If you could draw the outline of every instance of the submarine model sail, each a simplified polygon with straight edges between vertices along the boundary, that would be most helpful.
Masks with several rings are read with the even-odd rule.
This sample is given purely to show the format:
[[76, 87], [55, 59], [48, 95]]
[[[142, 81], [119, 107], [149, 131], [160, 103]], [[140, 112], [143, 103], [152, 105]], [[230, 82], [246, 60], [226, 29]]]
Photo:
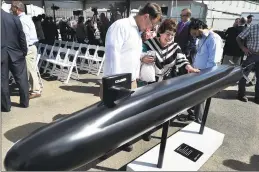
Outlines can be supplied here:
[[201, 71], [199, 74], [188, 74], [146, 86], [137, 90], [128, 97], [116, 101], [116, 106], [110, 108], [99, 102], [93, 105], [62, 119], [47, 125], [15, 143], [7, 153], [4, 162], [6, 170], [19, 171], [42, 171], [55, 170], [59, 171], [66, 170], [72, 170], [89, 163], [133, 140], [150, 130], [170, 119], [173, 115], [178, 113], [187, 108], [197, 105], [225, 88], [241, 79], [242, 75], [242, 68], [238, 67], [222, 65]]

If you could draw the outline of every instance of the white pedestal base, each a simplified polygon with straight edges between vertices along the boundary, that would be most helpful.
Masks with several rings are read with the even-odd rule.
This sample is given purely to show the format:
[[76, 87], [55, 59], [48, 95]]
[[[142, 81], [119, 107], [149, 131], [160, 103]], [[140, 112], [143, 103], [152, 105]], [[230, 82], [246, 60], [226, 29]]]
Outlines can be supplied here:
[[[175, 134], [168, 138], [165, 150], [163, 166], [160, 170], [157, 166], [160, 144], [156, 146], [132, 162], [127, 165], [127, 171], [197, 171], [213, 154], [222, 144], [225, 135], [209, 128], [205, 127], [203, 135], [199, 134], [200, 125], [194, 122], [193, 122]], [[184, 143], [204, 153], [196, 162], [194, 162], [183, 156], [174, 151], [178, 147], [183, 143]]]

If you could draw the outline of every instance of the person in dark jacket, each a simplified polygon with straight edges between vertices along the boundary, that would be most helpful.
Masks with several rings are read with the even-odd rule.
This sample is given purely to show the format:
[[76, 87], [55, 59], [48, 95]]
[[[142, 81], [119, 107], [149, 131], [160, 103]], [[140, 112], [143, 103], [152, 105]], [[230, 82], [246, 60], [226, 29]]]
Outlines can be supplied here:
[[177, 27], [177, 31], [175, 37], [175, 42], [178, 43], [181, 49], [186, 56], [190, 63], [192, 64], [192, 59], [195, 53], [196, 49], [196, 39], [195, 39], [190, 35], [189, 28], [190, 21], [191, 15], [191, 10], [189, 9], [183, 9], [181, 13], [181, 22], [178, 23]]
[[68, 28], [67, 23], [63, 17], [59, 23], [60, 32], [61, 36], [61, 40], [63, 41], [67, 41], [67, 32]]
[[89, 40], [88, 44], [93, 45], [97, 45], [98, 43], [98, 42], [95, 37], [95, 29], [91, 20], [89, 22], [88, 20], [87, 26], [87, 30], [88, 42]]
[[81, 43], [85, 43], [85, 41], [87, 34], [87, 30], [85, 25], [84, 24], [84, 17], [80, 16], [78, 20], [78, 23], [76, 28], [76, 32], [77, 42]]
[[29, 88], [27, 71], [25, 55], [26, 57], [28, 49], [25, 36], [22, 26], [21, 22], [18, 17], [12, 16], [14, 15], [9, 14], [1, 9], [1, 112], [9, 112], [11, 109], [11, 105], [9, 85], [9, 70], [11, 71], [17, 84], [18, 84], [20, 97], [20, 106], [25, 108], [29, 106]]
[[225, 34], [226, 41], [225, 44], [224, 49], [224, 53], [223, 64], [231, 64], [230, 60], [231, 61], [235, 64], [238, 65], [242, 64], [241, 63], [241, 61], [244, 56], [244, 52], [242, 51], [238, 45], [237, 40], [236, 42], [236, 37], [246, 28], [245, 26], [246, 22], [245, 18], [241, 18], [239, 21], [239, 26], [235, 27], [232, 27], [228, 28]]
[[110, 23], [108, 19], [103, 12], [102, 14], [101, 12], [100, 19], [100, 24], [99, 28], [100, 32], [100, 37], [103, 45], [105, 45], [105, 40], [106, 34], [110, 25]]
[[57, 40], [58, 38], [58, 33], [56, 24], [54, 22], [52, 17], [49, 17], [45, 19], [47, 20], [45, 30], [44, 32], [46, 41], [47, 44], [52, 45], [54, 44], [56, 38]]

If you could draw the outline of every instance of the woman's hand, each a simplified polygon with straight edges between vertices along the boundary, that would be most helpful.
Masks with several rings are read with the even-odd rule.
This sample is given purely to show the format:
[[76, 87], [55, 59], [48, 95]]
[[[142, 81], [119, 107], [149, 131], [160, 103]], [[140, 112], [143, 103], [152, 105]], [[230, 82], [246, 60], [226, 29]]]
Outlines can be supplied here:
[[152, 63], [154, 62], [154, 58], [150, 56], [145, 56], [142, 58], [142, 62], [147, 64]]
[[188, 72], [189, 73], [198, 73], [201, 71], [198, 69], [194, 68], [190, 65], [186, 65], [186, 69]]

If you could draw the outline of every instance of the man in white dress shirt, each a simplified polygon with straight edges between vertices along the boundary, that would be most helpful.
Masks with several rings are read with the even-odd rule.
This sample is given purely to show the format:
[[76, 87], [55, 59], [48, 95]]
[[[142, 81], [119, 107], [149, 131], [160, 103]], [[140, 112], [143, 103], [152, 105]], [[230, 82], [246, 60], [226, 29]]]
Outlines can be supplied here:
[[31, 87], [30, 94], [30, 99], [40, 97], [41, 95], [41, 88], [38, 75], [35, 67], [36, 63], [37, 53], [37, 49], [35, 45], [34, 44], [39, 41], [38, 40], [35, 26], [33, 22], [31, 17], [27, 16], [24, 11], [25, 11], [25, 7], [23, 3], [20, 1], [13, 1], [12, 4], [11, 9], [14, 15], [15, 15], [19, 17], [23, 27], [23, 31], [25, 35], [28, 48], [28, 52], [26, 58], [29, 81]]
[[118, 20], [111, 25], [106, 35], [106, 40], [105, 47], [106, 57], [104, 63], [104, 76], [115, 75], [113, 74], [132, 73], [132, 89], [137, 88], [136, 79], [138, 79], [140, 67], [140, 58], [142, 51], [142, 44], [141, 33], [147, 30], [152, 30], [159, 23], [161, 19], [162, 13], [160, 6], [154, 3], [148, 3], [143, 7], [135, 17], [131, 16], [131, 17]]

